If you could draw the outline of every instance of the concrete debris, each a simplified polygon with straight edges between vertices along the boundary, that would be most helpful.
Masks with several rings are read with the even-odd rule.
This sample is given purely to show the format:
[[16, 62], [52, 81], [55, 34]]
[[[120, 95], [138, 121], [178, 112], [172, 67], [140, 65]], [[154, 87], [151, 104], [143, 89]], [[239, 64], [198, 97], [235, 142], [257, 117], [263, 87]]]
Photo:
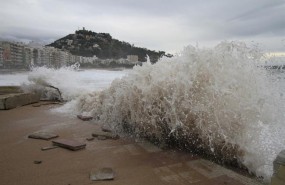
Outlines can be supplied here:
[[94, 137], [90, 137], [85, 139], [88, 141], [91, 141], [95, 139]]
[[112, 128], [107, 127], [109, 126], [103, 125], [101, 128], [102, 131], [105, 132], [112, 132], [111, 129]]
[[36, 132], [31, 134], [28, 136], [29, 138], [38, 139], [49, 140], [55, 138], [59, 137], [58, 136], [57, 134], [41, 131], [39, 132]]
[[93, 137], [103, 136], [107, 138], [105, 139], [116, 139], [114, 140], [119, 139], [119, 136], [116, 134], [109, 132], [98, 131], [94, 131], [92, 134]]
[[89, 116], [77, 115], [77, 118], [82, 120], [85, 121], [89, 121], [93, 119], [93, 117]]
[[105, 140], [108, 139], [104, 136], [98, 136], [97, 139], [100, 140]]
[[95, 170], [90, 173], [90, 180], [94, 181], [109, 180], [113, 180], [115, 177], [115, 173], [112, 168], [103, 168]]
[[55, 146], [57, 146], [71, 150], [75, 151], [77, 150], [84, 149], [86, 146], [86, 144], [81, 142], [69, 139], [59, 139], [52, 141]]
[[49, 146], [47, 147], [42, 147], [41, 150], [44, 151], [54, 149], [59, 147], [57, 146]]
[[34, 104], [31, 106], [36, 107], [40, 107], [42, 105], [40, 104]]
[[34, 163], [35, 164], [41, 164], [43, 162], [39, 160], [35, 160]]

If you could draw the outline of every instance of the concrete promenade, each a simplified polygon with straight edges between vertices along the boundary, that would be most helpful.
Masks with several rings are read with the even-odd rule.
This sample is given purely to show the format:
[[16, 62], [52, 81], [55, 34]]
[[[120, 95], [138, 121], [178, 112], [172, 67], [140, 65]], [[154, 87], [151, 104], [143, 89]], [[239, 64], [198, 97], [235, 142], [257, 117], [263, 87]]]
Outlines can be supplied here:
[[[257, 185], [259, 183], [253, 179], [240, 174], [194, 155], [180, 151], [168, 150], [163, 150], [145, 141], [136, 141], [126, 138], [121, 138], [117, 140], [96, 140], [88, 141], [85, 139], [91, 137], [92, 131], [101, 130], [100, 125], [93, 121], [84, 121], [77, 119], [75, 115], [62, 115], [49, 111], [54, 107], [60, 105], [43, 105], [39, 107], [30, 105], [9, 110], [4, 110], [0, 111], [0, 176], [1, 184], [10, 185], [77, 185], [100, 184], [129, 185], [157, 185], [161, 184], [178, 185], [188, 184], [195, 185]], [[41, 151], [41, 147], [52, 146], [51, 141], [33, 139], [26, 137], [31, 133], [37, 131], [46, 131], [53, 132], [59, 135], [59, 138], [74, 139], [86, 143], [86, 149], [75, 151], [71, 151], [61, 148], [54, 149], [45, 151]], [[110, 167], [115, 171], [116, 175], [115, 179], [111, 181], [94, 182], [89, 179], [89, 174], [91, 170], [103, 167]], [[35, 164], [34, 161], [41, 161], [41, 164]]]

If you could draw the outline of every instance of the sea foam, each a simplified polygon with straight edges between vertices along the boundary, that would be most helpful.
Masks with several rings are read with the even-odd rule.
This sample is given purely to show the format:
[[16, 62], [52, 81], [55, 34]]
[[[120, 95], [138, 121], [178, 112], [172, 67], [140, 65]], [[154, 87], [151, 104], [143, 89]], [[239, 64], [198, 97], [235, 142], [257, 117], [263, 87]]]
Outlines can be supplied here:
[[173, 142], [178, 145], [182, 144], [192, 150], [209, 154], [224, 162], [230, 161], [236, 161], [258, 176], [262, 176], [267, 182], [272, 173], [272, 163], [277, 154], [285, 147], [284, 132], [284, 109], [278, 87], [274, 83], [265, 69], [257, 66], [263, 56], [255, 49], [248, 48], [245, 44], [238, 42], [223, 42], [212, 49], [199, 48], [190, 46], [185, 48], [182, 53], [172, 58], [163, 58], [155, 64], [148, 62], [136, 67], [125, 76], [112, 82], [111, 86], [101, 92], [90, 93], [76, 99], [74, 105], [75, 110], [99, 117], [101, 121], [119, 132], [131, 132], [133, 136], [146, 137], [162, 143]]

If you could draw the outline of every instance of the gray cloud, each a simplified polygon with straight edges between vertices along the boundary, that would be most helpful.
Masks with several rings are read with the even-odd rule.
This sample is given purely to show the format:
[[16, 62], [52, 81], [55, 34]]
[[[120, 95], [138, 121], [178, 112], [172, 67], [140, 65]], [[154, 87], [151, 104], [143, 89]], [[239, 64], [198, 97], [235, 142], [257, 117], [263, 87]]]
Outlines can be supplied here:
[[229, 21], [229, 26], [228, 30], [230, 34], [234, 35], [247, 36], [262, 35], [260, 34], [279, 36], [284, 36], [285, 30], [285, 19], [281, 18], [285, 16], [285, 2], [278, 2], [275, 4], [272, 3], [267, 6], [263, 6], [259, 8], [248, 11], [240, 15]]
[[174, 1], [156, 0], [132, 1], [134, 0], [84, 0], [80, 1], [70, 0], [15, 0], [7, 1], [1, 0], [0, 5], [1, 9], [0, 14], [0, 38], [12, 38], [22, 40], [33, 40], [49, 42], [73, 32], [80, 27], [86, 26], [86, 28], [96, 32], [108, 32], [115, 38], [129, 42], [141, 47], [145, 47], [157, 50], [165, 50], [169, 52], [180, 51], [184, 46], [198, 42], [202, 45], [212, 45], [222, 40], [239, 40], [261, 42], [265, 49], [271, 51], [285, 51], [284, 43], [281, 42], [285, 37], [285, 0], [220, 0], [212, 1], [178, 0]]

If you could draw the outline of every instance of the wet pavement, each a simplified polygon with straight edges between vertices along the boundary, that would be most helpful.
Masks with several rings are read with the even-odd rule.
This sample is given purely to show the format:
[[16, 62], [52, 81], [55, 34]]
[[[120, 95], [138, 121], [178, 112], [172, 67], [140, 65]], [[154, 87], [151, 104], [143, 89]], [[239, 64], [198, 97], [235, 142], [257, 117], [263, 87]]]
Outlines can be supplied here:
[[[240, 174], [209, 161], [183, 151], [161, 149], [154, 145], [146, 141], [138, 141], [128, 138], [112, 139], [100, 140], [96, 138], [89, 141], [85, 138], [90, 138], [93, 132], [101, 130], [101, 126], [94, 121], [84, 121], [80, 120], [73, 115], [62, 115], [53, 113], [49, 110], [59, 105], [51, 105], [36, 107], [31, 105], [6, 111], [0, 111], [0, 133], [1, 137], [0, 144], [0, 158], [1, 184], [10, 185], [14, 184], [45, 185], [61, 185], [109, 184], [124, 185], [128, 184], [137, 185], [155, 185], [159, 184], [180, 185], [188, 184], [195, 185], [255, 185], [259, 184], [256, 180]], [[72, 151], [61, 148], [56, 148], [51, 150], [43, 151], [40, 148], [52, 145], [52, 141], [39, 140], [27, 138], [29, 134], [38, 131], [46, 131], [58, 134], [60, 139], [72, 139], [86, 143], [86, 148], [78, 151]], [[91, 181], [89, 177], [90, 172], [99, 168], [110, 168], [114, 170], [115, 176], [114, 180], [104, 181]], [[41, 164], [34, 164], [34, 161], [41, 161]]]

